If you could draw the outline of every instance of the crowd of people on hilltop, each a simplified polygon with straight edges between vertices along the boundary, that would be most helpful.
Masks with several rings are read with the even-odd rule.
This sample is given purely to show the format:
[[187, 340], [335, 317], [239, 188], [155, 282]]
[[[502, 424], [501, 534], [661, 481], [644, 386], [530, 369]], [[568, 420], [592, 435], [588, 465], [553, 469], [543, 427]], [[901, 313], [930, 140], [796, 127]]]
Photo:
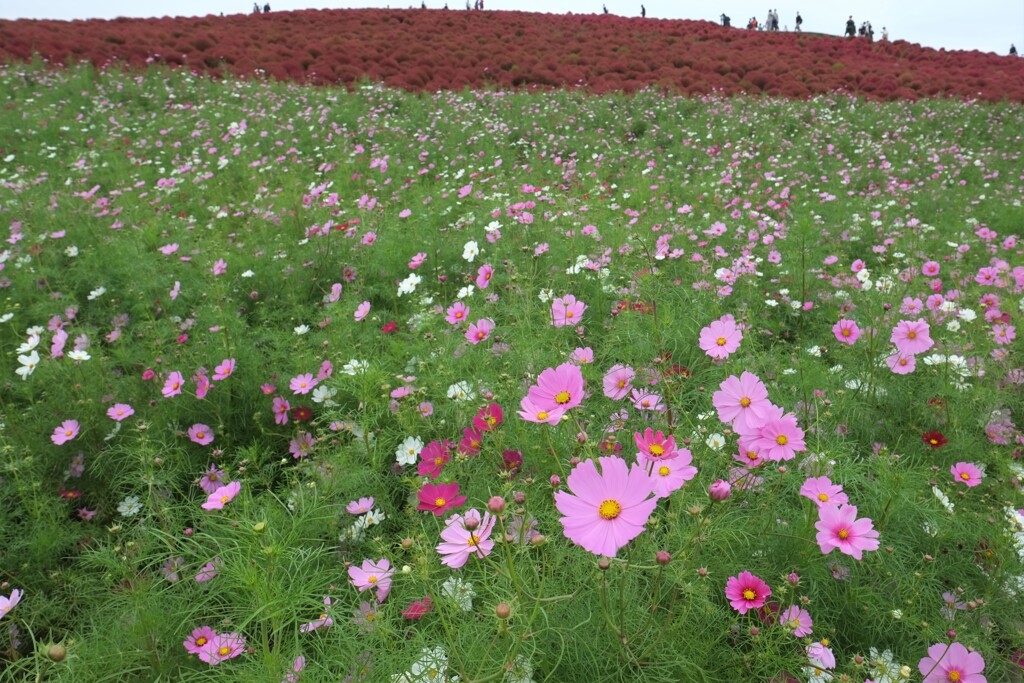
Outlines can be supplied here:
[[268, 13], [272, 10], [269, 2], [265, 3], [262, 10], [257, 2], [254, 2], [252, 10], [253, 15], [254, 14]]
[[[760, 23], [756, 17], [751, 17], [746, 24], [747, 30], [780, 31], [779, 16], [777, 9], [770, 9], [764, 22]], [[858, 29], [851, 15], [846, 24], [845, 33], [846, 37], [863, 37], [869, 40], [874, 40], [874, 31], [870, 21], [864, 21]], [[794, 24], [796, 33], [802, 32], [803, 18], [799, 10], [797, 11]], [[731, 27], [731, 18], [723, 13], [720, 17], [722, 27]], [[883, 26], [881, 38], [884, 42], [888, 40], [888, 30]], [[1011, 54], [1016, 54], [1016, 50], [1011, 45]], [[788, 31], [788, 25], [780, 29]]]

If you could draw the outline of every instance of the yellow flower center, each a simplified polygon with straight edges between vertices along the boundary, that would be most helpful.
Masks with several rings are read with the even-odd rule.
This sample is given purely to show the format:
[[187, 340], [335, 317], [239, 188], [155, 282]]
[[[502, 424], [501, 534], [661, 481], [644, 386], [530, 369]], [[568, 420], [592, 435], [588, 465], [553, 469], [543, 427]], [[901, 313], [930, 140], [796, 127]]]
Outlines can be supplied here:
[[226, 656], [231, 652], [231, 648], [227, 646], [221, 646], [218, 650], [218, 654], [222, 657]]
[[963, 480], [969, 480], [971, 475], [967, 472], [962, 472], [960, 475]]
[[443, 458], [439, 457], [435, 458], [434, 462], [436, 466], [440, 466], [444, 464], [444, 462]]
[[566, 311], [566, 317], [568, 318], [572, 318], [574, 315], [573, 311]]
[[904, 358], [900, 358], [899, 363], [899, 365], [904, 366], [908, 364], [908, 360]]
[[724, 346], [727, 342], [726, 338], [724, 337], [718, 337], [716, 340], [716, 344], [719, 346]]
[[548, 413], [545, 411], [539, 411], [537, 414], [537, 418], [540, 420], [546, 420], [548, 417]]
[[617, 501], [609, 498], [601, 503], [598, 510], [601, 517], [605, 519], [610, 520], [617, 518], [620, 514], [622, 509], [621, 504]]
[[742, 594], [744, 599], [750, 601], [756, 599], [756, 594], [754, 590], [748, 588], [744, 590]]
[[751, 402], [750, 398], [746, 397], [742, 397], [739, 402], [741, 407], [745, 408], [750, 406]]
[[838, 531], [837, 536], [842, 540], [847, 540], [849, 536], [849, 532], [847, 529], [843, 528]]
[[788, 627], [792, 630], [796, 630], [800, 625], [799, 618], [791, 618], [787, 623]]
[[202, 637], [197, 638], [195, 642], [196, 645], [201, 647], [207, 643], [208, 639], [205, 637], [200, 636]]
[[374, 575], [372, 575], [367, 579], [368, 583], [374, 584], [378, 581], [377, 577]]
[[658, 472], [660, 476], [667, 476], [671, 473], [671, 469], [668, 467], [663, 465], [659, 468]]
[[959, 672], [954, 670], [948, 673], [948, 680], [954, 682], [961, 681], [961, 676]]
[[434, 502], [435, 506], [440, 508], [441, 507], [445, 506], [446, 502], [447, 502], [445, 498], [441, 497], [437, 497]]
[[476, 547], [480, 542], [480, 538], [475, 534], [471, 534], [467, 540], [467, 544], [472, 547]]
[[626, 384], [626, 380], [620, 379], [617, 383], [618, 388], [624, 388]]
[[570, 392], [564, 390], [557, 393], [555, 396], [556, 403], [561, 405], [565, 404], [569, 402], [571, 398]]
[[196, 435], [198, 439], [202, 439], [205, 437], [205, 433], [200, 431]]
[[851, 334], [851, 330], [847, 328], [846, 328], [842, 330], [842, 335], [845, 337], [849, 337]]
[[908, 336], [909, 339], [915, 339], [917, 335], [916, 336], [916, 332], [912, 331], [910, 331], [907, 336]]
[[225, 495], [220, 498], [220, 503], [225, 504], [231, 500], [231, 499], [229, 495]]
[[829, 498], [828, 494], [824, 493], [819, 493], [817, 497], [819, 501], [824, 502], [828, 502]]
[[786, 435], [781, 434], [777, 436], [776, 441], [778, 445], [785, 445], [788, 443], [788, 439]]
[[651, 454], [655, 456], [659, 456], [663, 455], [665, 451], [664, 447], [659, 444], [655, 444], [650, 446], [650, 450]]

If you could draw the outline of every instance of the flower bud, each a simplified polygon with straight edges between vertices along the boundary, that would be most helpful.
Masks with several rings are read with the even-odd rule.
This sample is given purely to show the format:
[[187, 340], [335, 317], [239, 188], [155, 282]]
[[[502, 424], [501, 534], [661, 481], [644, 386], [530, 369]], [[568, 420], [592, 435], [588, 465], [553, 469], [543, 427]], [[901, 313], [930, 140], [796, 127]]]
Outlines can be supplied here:
[[656, 562], [660, 565], [667, 565], [671, 560], [671, 555], [667, 551], [663, 550], [659, 550], [656, 554]]
[[558, 487], [561, 483], [561, 478], [557, 475], [551, 475], [549, 480], [552, 487]]
[[401, 547], [407, 550], [412, 548], [414, 542], [412, 538], [407, 537], [402, 539], [401, 543]]
[[488, 509], [492, 512], [497, 514], [503, 512], [505, 508], [505, 502], [504, 498], [497, 496], [492, 496], [489, 500], [487, 504]]
[[67, 652], [66, 648], [60, 644], [52, 644], [47, 651], [47, 657], [54, 662], [61, 662], [66, 658]]
[[495, 609], [495, 613], [498, 618], [503, 620], [509, 618], [511, 612], [511, 608], [509, 604], [505, 603], [499, 603]]
[[542, 534], [538, 534], [530, 538], [531, 545], [536, 546], [540, 546], [546, 541], [546, 537]]
[[710, 497], [714, 500], [720, 501], [728, 498], [731, 494], [731, 485], [726, 480], [719, 479], [710, 486], [708, 492]]
[[610, 561], [606, 558], [602, 557], [598, 562], [598, 568], [603, 571], [606, 571], [610, 566]]
[[517, 491], [513, 493], [513, 501], [518, 505], [523, 505], [526, 500], [526, 495], [522, 492]]

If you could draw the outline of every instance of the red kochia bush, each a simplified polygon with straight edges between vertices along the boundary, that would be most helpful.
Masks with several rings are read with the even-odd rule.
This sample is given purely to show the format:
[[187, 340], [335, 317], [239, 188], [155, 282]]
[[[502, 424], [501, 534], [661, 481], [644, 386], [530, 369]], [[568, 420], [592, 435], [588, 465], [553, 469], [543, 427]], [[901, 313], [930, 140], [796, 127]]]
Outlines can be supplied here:
[[642, 19], [599, 15], [556, 15], [493, 11], [367, 10], [310, 10], [224, 17], [96, 20], [69, 22], [24, 20], [0, 22], [0, 58], [26, 60], [37, 54], [57, 65], [87, 59], [98, 65], [116, 62], [142, 67], [149, 61], [211, 72], [252, 76], [256, 68], [275, 78], [350, 85], [366, 77], [393, 86], [416, 89], [479, 87], [573, 87], [581, 84], [594, 91], [633, 91], [650, 85], [691, 93], [748, 91], [799, 97], [841, 89], [876, 99], [916, 98], [935, 95], [1024, 102], [1024, 60], [973, 52], [936, 51], [902, 41], [879, 43], [803, 34], [750, 32], [698, 21]]

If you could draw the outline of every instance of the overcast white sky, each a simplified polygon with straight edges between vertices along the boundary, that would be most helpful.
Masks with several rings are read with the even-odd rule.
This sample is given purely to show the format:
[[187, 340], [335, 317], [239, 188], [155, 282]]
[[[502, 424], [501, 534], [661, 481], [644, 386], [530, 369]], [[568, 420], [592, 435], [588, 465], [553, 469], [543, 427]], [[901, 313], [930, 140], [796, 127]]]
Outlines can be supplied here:
[[[673, 0], [485, 0], [486, 10], [513, 10], [560, 13], [599, 13], [603, 1], [614, 14], [639, 16], [641, 1], [646, 4], [648, 18], [679, 18], [717, 21], [723, 12], [731, 17], [733, 25], [745, 25], [752, 15], [763, 23], [770, 7], [779, 10], [780, 26], [793, 28], [796, 11], [802, 11], [805, 31], [840, 34], [850, 13], [858, 26], [865, 20], [870, 20], [879, 38], [883, 26], [889, 28], [890, 39], [902, 39], [935, 48], [979, 50], [1006, 55], [1012, 42], [1024, 49], [1024, 0], [860, 0], [846, 3], [811, 1], [801, 4], [777, 5], [778, 0], [725, 0], [690, 2]], [[29, 18], [69, 19], [161, 16], [168, 15], [199, 16], [207, 14], [248, 12], [253, 0], [177, 0], [161, 3], [126, 0], [0, 0], [0, 19]], [[420, 6], [417, 0], [269, 0], [274, 11], [313, 8], [394, 7]], [[452, 10], [464, 11], [465, 0], [447, 0]], [[428, 8], [441, 8], [446, 0], [426, 0]]]

